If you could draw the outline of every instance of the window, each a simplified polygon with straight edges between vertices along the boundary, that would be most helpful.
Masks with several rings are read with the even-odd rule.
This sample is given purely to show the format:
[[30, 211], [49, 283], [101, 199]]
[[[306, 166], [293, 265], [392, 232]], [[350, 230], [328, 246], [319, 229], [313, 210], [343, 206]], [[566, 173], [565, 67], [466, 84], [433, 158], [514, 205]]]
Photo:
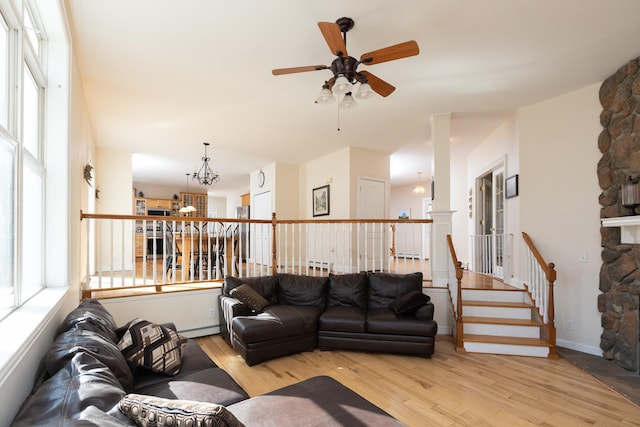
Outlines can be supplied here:
[[6, 129], [8, 122], [8, 96], [9, 92], [8, 88], [9, 82], [9, 28], [1, 13], [0, 15], [0, 127]]
[[46, 70], [41, 58], [47, 42], [42, 36], [44, 32], [40, 24], [36, 0], [14, 1], [11, 8], [0, 2], [0, 320], [45, 287], [45, 256], [46, 241], [45, 224], [46, 200], [44, 148], [44, 105], [47, 95]]

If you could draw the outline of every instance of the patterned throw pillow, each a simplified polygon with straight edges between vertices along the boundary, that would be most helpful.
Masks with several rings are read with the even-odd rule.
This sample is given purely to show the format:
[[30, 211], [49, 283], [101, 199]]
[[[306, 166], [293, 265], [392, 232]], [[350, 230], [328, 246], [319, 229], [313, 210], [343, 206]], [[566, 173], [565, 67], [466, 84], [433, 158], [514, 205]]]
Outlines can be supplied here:
[[119, 410], [141, 427], [190, 426], [196, 426], [245, 427], [242, 423], [230, 412], [223, 406], [211, 403], [194, 401], [167, 399], [144, 395], [134, 394], [128, 394], [119, 401]]
[[180, 371], [182, 364], [182, 350], [187, 340], [171, 329], [145, 320], [135, 319], [130, 323], [128, 328], [118, 343], [118, 347], [129, 362], [167, 375], [175, 375]]
[[261, 312], [269, 303], [265, 298], [247, 284], [243, 284], [231, 290], [230, 294], [232, 297], [237, 299], [246, 305], [251, 309], [257, 312]]

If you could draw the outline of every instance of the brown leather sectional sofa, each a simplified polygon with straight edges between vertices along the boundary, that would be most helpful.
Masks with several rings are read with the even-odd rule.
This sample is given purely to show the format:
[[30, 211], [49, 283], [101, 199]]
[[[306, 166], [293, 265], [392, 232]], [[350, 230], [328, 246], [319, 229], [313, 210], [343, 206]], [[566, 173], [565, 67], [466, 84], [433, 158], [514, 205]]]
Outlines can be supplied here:
[[[433, 320], [434, 306], [422, 292], [423, 273], [397, 274], [375, 272], [338, 275], [332, 274], [326, 277], [285, 274], [257, 277], [226, 277], [220, 298], [221, 332], [227, 341], [244, 359], [249, 366], [277, 357], [318, 348], [322, 350], [337, 349], [415, 354], [430, 358], [434, 351], [437, 323]], [[244, 293], [247, 286], [258, 295]]]
[[[129, 347], [121, 351], [127, 331], [132, 329], [133, 322], [118, 329], [110, 315], [97, 300], [86, 300], [70, 313], [58, 330], [58, 335], [43, 359], [44, 373], [39, 376], [33, 391], [23, 404], [11, 426], [98, 426], [102, 427], [143, 425], [164, 426], [176, 425], [265, 426], [333, 426], [337, 425], [400, 426], [404, 425], [384, 411], [330, 377], [319, 376], [258, 396], [251, 397], [223, 370], [215, 365], [196, 342], [179, 336], [172, 325], [143, 325], [144, 342], [155, 340], [152, 331], [162, 330], [164, 338], [170, 337], [161, 350], [169, 352], [180, 349], [179, 358], [163, 359], [161, 367], [179, 362], [179, 372], [172, 376], [133, 364], [124, 357]], [[177, 340], [177, 347], [171, 349], [166, 343]]]

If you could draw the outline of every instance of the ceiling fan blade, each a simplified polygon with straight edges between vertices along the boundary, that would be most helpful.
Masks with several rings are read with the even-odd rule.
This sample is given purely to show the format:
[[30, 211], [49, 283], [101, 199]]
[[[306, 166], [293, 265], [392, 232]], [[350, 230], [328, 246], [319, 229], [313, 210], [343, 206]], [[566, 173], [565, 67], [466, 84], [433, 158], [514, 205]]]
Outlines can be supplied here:
[[372, 74], [366, 71], [359, 72], [366, 77], [367, 81], [373, 90], [381, 96], [386, 97], [395, 91], [396, 88], [392, 85]]
[[318, 22], [318, 27], [319, 27], [332, 54], [338, 56], [348, 56], [346, 46], [344, 41], [339, 27], [336, 23], [326, 22]]
[[419, 54], [419, 48], [416, 41], [409, 41], [402, 43], [377, 50], [365, 53], [360, 57], [361, 64], [371, 65], [412, 56]]
[[272, 74], [275, 75], [289, 74], [303, 72], [314, 71], [328, 69], [329, 67], [325, 65], [315, 65], [313, 66], [307, 66], [287, 68], [277, 69], [272, 70]]

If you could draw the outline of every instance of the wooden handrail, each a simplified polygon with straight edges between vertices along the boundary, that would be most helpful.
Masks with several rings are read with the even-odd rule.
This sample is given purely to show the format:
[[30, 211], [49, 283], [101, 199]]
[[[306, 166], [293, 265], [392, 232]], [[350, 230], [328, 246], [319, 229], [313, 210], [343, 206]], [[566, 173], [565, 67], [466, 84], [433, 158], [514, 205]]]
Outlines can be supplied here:
[[452, 240], [451, 235], [447, 235], [447, 241], [453, 264], [456, 271], [457, 288], [456, 303], [456, 311], [455, 315], [456, 325], [456, 351], [464, 351], [463, 336], [463, 326], [462, 303], [462, 288], [461, 281], [462, 283], [463, 272], [460, 261], [458, 261], [457, 255]]
[[223, 222], [246, 223], [254, 223], [271, 224], [275, 221], [276, 224], [297, 224], [320, 223], [358, 223], [395, 224], [399, 223], [428, 224], [434, 223], [432, 219], [406, 219], [401, 220], [395, 219], [303, 219], [277, 219], [276, 215], [274, 212], [271, 219], [252, 219], [230, 218], [192, 217], [182, 216], [178, 217], [172, 216], [149, 216], [133, 215], [111, 214], [96, 214], [86, 213], [81, 210], [80, 215], [80, 219], [117, 219], [140, 220], [151, 220], [197, 222], [208, 222], [213, 220]]
[[525, 242], [540, 265], [545, 273], [547, 280], [551, 282], [555, 282], [556, 278], [555, 264], [551, 263], [547, 264], [537, 248], [530, 237], [527, 233], [523, 231], [522, 235]]
[[548, 290], [547, 322], [545, 324], [545, 328], [547, 332], [547, 336], [549, 343], [549, 357], [554, 358], [558, 357], [556, 351], [556, 339], [555, 316], [554, 291], [554, 283], [557, 277], [557, 274], [554, 263], [547, 263], [544, 259], [528, 234], [523, 231], [522, 234], [523, 238], [529, 249], [544, 272], [547, 280]]

